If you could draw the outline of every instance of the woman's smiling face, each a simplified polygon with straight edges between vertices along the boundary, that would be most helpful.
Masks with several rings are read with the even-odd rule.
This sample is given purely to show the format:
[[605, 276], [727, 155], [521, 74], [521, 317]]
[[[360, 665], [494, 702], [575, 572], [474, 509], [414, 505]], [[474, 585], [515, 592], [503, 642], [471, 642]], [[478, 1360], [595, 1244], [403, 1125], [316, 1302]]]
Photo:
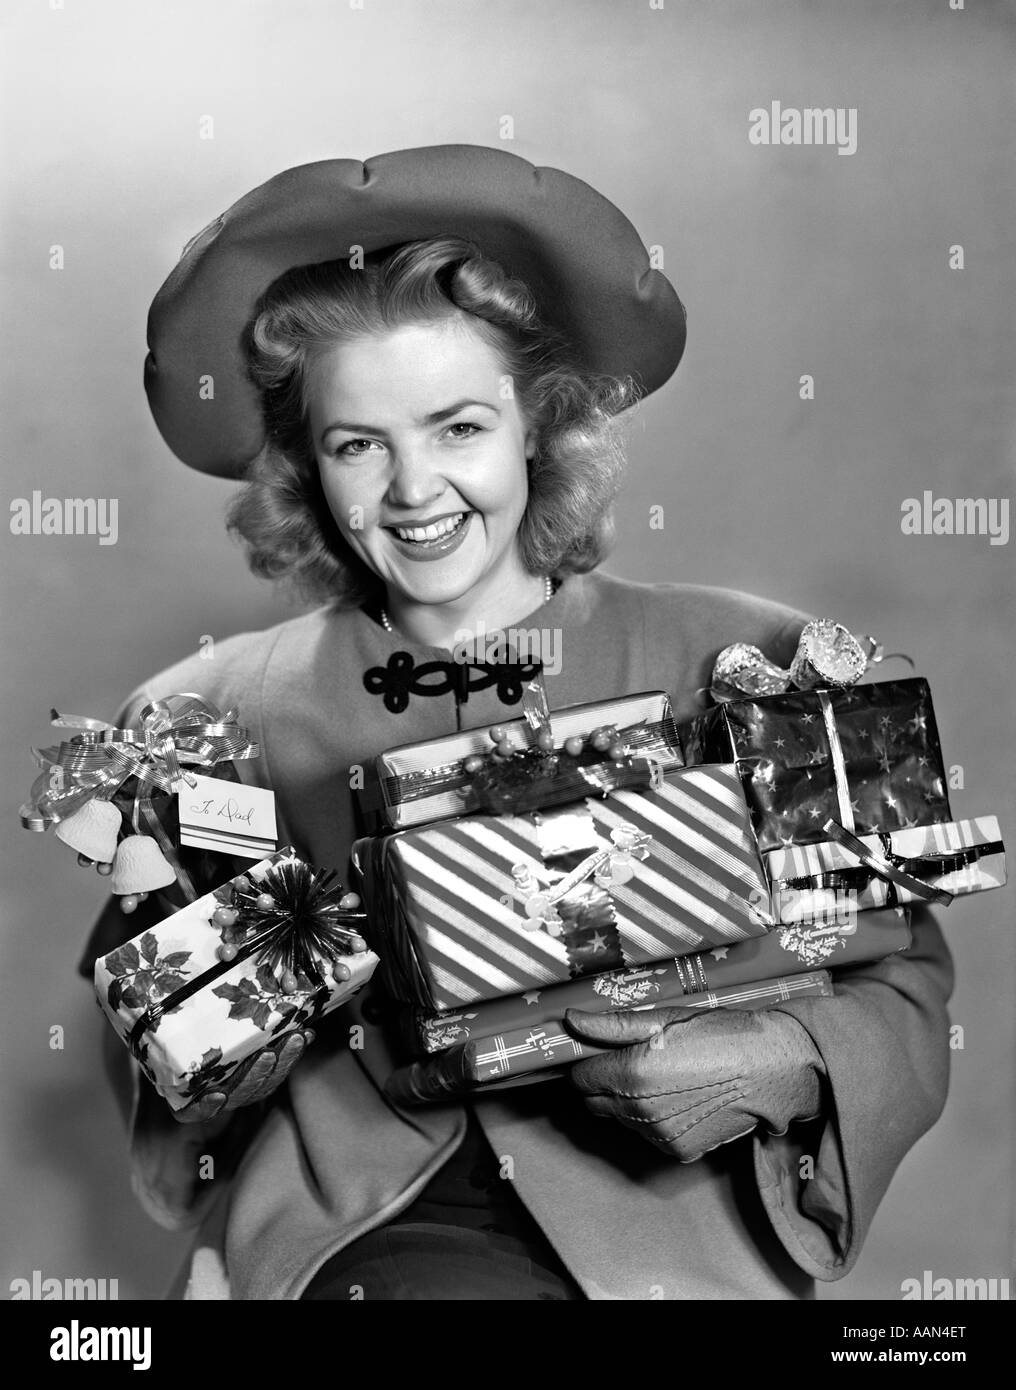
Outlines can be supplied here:
[[512, 584], [522, 572], [515, 539], [528, 497], [527, 464], [535, 437], [513, 397], [502, 399], [505, 363], [462, 313], [433, 324], [404, 325], [388, 332], [338, 344], [317, 355], [307, 368], [307, 400], [313, 443], [328, 506], [345, 541], [387, 585], [413, 604], [441, 605], [465, 598], [475, 589], [490, 596], [502, 582]]

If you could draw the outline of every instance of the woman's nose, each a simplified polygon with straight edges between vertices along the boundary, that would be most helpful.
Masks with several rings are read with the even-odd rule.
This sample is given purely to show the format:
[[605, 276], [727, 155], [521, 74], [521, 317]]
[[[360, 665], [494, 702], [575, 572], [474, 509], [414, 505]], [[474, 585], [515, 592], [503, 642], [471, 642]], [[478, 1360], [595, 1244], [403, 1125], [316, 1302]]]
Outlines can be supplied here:
[[445, 481], [425, 446], [401, 448], [393, 452], [391, 474], [388, 491], [390, 500], [409, 508], [417, 508], [441, 496], [445, 489]]

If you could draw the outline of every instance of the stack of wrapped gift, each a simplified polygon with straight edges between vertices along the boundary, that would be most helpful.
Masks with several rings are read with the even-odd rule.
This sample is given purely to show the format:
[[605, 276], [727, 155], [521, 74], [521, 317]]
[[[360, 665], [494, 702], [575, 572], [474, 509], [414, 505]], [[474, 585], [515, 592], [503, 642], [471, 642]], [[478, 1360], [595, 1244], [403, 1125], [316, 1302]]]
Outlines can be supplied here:
[[772, 665], [757, 648], [737, 644], [721, 652], [713, 674], [712, 693], [717, 703], [682, 732], [683, 751], [690, 766], [731, 759], [737, 766], [768, 875], [775, 919], [801, 936], [830, 920], [913, 903], [948, 905], [954, 896], [990, 889], [1005, 884], [1004, 850], [996, 816], [954, 820], [950, 810], [936, 720], [927, 681], [914, 678], [857, 684], [880, 653], [871, 638], [858, 638], [831, 620], [817, 620], [805, 626], [795, 658], [787, 671]]
[[839, 949], [845, 962], [904, 948], [910, 939], [902, 912], [884, 911], [871, 931], [827, 932], [828, 950], [801, 952], [773, 937], [769, 891], [736, 761], [730, 758], [707, 766], [685, 767], [668, 697], [658, 691], [549, 713], [539, 678], [525, 687], [523, 720], [392, 750], [379, 759], [374, 791], [386, 832], [356, 841], [352, 856], [361, 878], [370, 942], [381, 958], [380, 978], [403, 1007], [404, 1033], [416, 1058], [391, 1077], [388, 1092], [404, 1102], [434, 1099], [479, 1086], [520, 1084], [557, 1073], [562, 1065], [596, 1050], [570, 1037], [562, 1022], [566, 1009], [654, 1008], [663, 1005], [761, 1007], [803, 994], [830, 993], [829, 977], [813, 965]]
[[332, 871], [313, 869], [286, 847], [96, 961], [94, 981], [99, 1005], [148, 1078], [174, 1111], [183, 1108], [209, 1089], [222, 1086], [246, 1059], [266, 1046], [338, 1007], [367, 983], [379, 961], [361, 936], [364, 917], [356, 894], [343, 892]]

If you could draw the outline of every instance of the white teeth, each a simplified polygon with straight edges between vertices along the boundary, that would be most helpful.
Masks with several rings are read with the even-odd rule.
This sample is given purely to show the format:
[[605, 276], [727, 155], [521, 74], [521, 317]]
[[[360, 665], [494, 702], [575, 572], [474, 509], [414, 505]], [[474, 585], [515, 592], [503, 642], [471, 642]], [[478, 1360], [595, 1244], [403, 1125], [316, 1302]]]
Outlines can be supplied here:
[[419, 543], [431, 542], [457, 529], [466, 513], [459, 513], [424, 528], [396, 528], [397, 533], [402, 540]]

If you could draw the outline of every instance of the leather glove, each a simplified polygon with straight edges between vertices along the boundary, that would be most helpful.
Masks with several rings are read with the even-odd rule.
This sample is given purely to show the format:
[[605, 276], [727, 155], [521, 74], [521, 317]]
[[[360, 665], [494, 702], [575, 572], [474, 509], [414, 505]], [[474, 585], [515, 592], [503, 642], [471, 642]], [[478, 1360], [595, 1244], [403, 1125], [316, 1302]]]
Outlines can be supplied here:
[[794, 1017], [777, 1010], [744, 1011], [725, 1007], [706, 1012], [677, 1006], [647, 1011], [596, 1013], [568, 1009], [564, 1020], [576, 1037], [612, 1050], [573, 1064], [570, 1075], [593, 1115], [614, 1117], [681, 1162], [691, 1163], [717, 1147], [751, 1133], [762, 1123], [774, 1134], [783, 1134], [794, 1119], [815, 1119], [821, 1111], [824, 1064], [808, 1032]]
[[202, 1093], [183, 1109], [173, 1112], [175, 1119], [182, 1124], [205, 1123], [218, 1120], [223, 1128], [231, 1117], [229, 1112], [264, 1101], [282, 1085], [315, 1036], [311, 1029], [293, 1031], [245, 1059], [225, 1081]]

